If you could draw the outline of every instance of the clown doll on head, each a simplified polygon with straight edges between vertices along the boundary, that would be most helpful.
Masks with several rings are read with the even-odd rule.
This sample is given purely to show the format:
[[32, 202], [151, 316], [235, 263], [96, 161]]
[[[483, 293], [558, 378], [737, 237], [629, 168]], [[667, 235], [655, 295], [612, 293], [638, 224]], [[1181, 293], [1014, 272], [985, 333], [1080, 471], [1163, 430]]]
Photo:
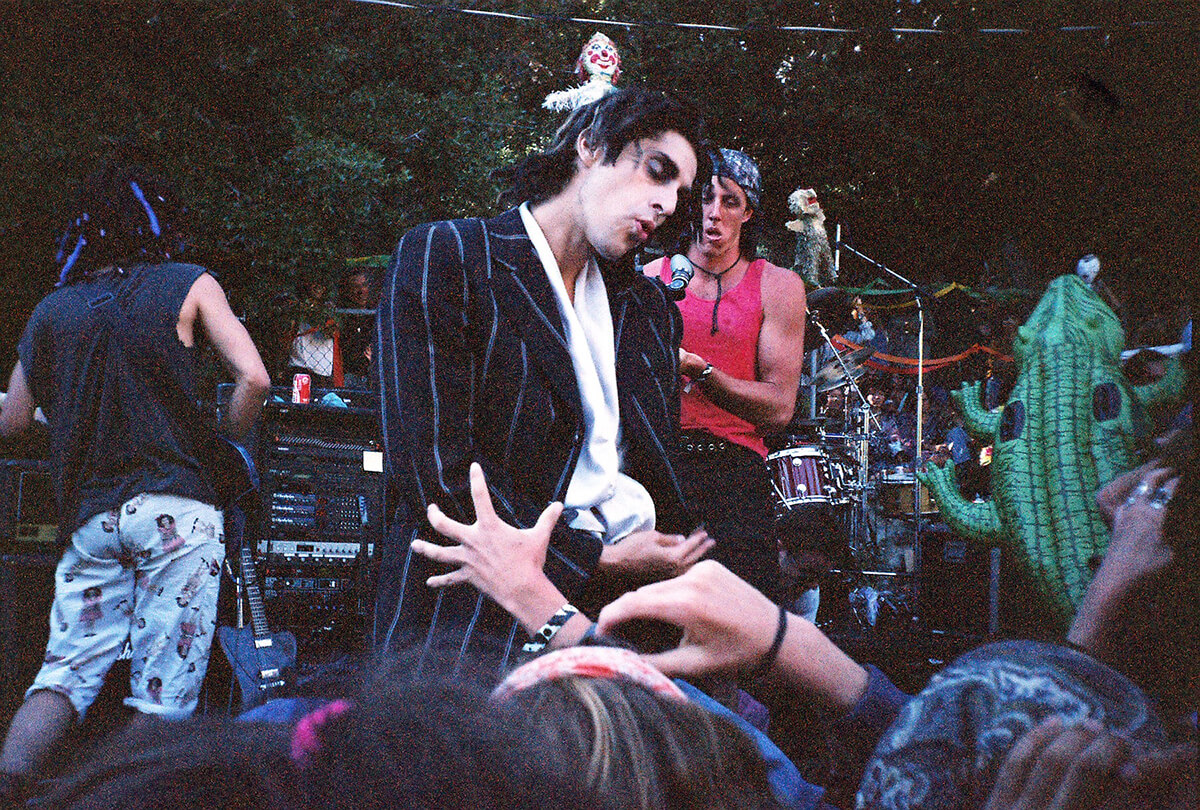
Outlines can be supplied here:
[[582, 85], [571, 89], [550, 93], [544, 101], [543, 107], [555, 111], [570, 111], [603, 97], [615, 89], [614, 85], [620, 74], [620, 56], [613, 41], [600, 32], [596, 32], [583, 48], [575, 65], [575, 73]]

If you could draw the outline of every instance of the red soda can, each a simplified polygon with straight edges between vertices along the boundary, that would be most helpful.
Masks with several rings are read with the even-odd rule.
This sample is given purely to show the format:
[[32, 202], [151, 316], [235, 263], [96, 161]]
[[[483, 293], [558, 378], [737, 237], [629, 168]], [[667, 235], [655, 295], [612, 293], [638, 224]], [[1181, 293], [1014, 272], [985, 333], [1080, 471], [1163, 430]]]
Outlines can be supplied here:
[[307, 404], [311, 403], [311, 376], [306, 373], [297, 373], [293, 375], [292, 388], [292, 402], [299, 404]]

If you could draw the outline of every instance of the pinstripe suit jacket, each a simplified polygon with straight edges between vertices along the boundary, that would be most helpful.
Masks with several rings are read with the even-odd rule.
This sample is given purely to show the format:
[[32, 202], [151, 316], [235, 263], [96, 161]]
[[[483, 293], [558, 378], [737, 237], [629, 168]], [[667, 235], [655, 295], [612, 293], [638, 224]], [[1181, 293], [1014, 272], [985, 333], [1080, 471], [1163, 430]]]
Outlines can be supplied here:
[[[375, 646], [396, 648], [417, 642], [467, 650], [483, 632], [504, 637], [506, 650], [516, 637], [515, 621], [468, 585], [433, 593], [424, 583], [435, 567], [409, 550], [413, 537], [434, 535], [425, 520], [425, 507], [432, 502], [457, 521], [474, 521], [467, 471], [472, 460], [482, 464], [499, 517], [519, 527], [531, 526], [547, 503], [563, 498], [583, 444], [584, 432], [580, 395], [553, 291], [516, 208], [490, 220], [471, 219], [425, 224], [406, 233], [394, 255], [379, 307], [377, 351], [389, 481], [396, 511], [381, 556], [375, 620]], [[603, 268], [613, 318], [625, 471], [646, 487], [656, 503], [658, 529], [686, 533], [696, 525], [684, 502], [672, 461], [677, 438], [680, 320], [661, 283], [625, 268]], [[578, 598], [595, 570], [602, 545], [590, 534], [569, 528], [566, 514], [554, 530], [547, 559], [547, 574], [571, 599]], [[474, 655], [484, 655], [483, 638]]]

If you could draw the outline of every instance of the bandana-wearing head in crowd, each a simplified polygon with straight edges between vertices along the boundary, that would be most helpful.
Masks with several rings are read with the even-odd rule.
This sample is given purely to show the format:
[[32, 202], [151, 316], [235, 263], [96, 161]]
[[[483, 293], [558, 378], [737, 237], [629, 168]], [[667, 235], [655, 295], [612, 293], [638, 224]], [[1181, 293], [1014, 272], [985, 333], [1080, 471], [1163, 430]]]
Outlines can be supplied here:
[[687, 698], [679, 687], [661, 672], [645, 662], [641, 657], [632, 651], [616, 647], [594, 646], [580, 646], [554, 651], [538, 657], [515, 669], [493, 692], [492, 699], [503, 700], [513, 694], [542, 682], [574, 677], [616, 679], [633, 682], [662, 697], [687, 702]]

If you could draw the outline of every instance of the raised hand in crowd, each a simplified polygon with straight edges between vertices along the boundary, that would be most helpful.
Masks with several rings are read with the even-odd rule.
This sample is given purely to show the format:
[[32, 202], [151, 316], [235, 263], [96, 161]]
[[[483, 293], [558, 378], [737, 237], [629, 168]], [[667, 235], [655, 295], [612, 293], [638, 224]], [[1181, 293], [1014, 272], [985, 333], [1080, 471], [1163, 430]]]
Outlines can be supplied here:
[[531, 529], [519, 529], [501, 520], [496, 513], [481, 465], [472, 462], [469, 474], [476, 521], [468, 525], [449, 518], [434, 503], [428, 507], [428, 518], [431, 526], [456, 545], [443, 545], [419, 539], [413, 541], [411, 550], [433, 561], [457, 567], [447, 573], [430, 577], [426, 583], [431, 587], [445, 587], [460, 583], [470, 583], [493, 599], [532, 632], [565, 603], [566, 599], [543, 572], [551, 532], [562, 511], [562, 504], [555, 502], [545, 508]]
[[[568, 601], [543, 572], [551, 533], [562, 511], [562, 503], [549, 504], [531, 529], [519, 529], [501, 520], [496, 513], [482, 468], [475, 462], [470, 467], [470, 483], [477, 521], [468, 525], [447, 517], [434, 503], [428, 507], [430, 526], [458, 545], [441, 545], [423, 540], [413, 540], [412, 551], [436, 562], [457, 566], [453, 571], [428, 578], [429, 587], [445, 587], [466, 581], [488, 595], [533, 632]], [[652, 530], [632, 533], [615, 544], [604, 547], [600, 564], [610, 572], [643, 580], [674, 576], [687, 570], [711, 548], [714, 542], [701, 528], [688, 537], [668, 535]], [[587, 625], [577, 623], [576, 632], [563, 632], [561, 641], [577, 640]]]
[[1140, 752], [1124, 737], [1104, 729], [1095, 719], [1069, 726], [1057, 714], [1032, 728], [1015, 743], [1002, 765], [984, 810], [1090, 810], [1094, 808], [1181, 808], [1194, 806], [1195, 786], [1189, 773], [1195, 761], [1195, 749], [1184, 746], [1164, 751]]
[[1128, 611], [1172, 562], [1174, 555], [1163, 534], [1166, 509], [1180, 478], [1167, 468], [1153, 462], [1117, 478], [1098, 493], [1097, 500], [1101, 510], [1112, 523], [1112, 537], [1102, 563], [1089, 587], [1068, 633], [1068, 640], [1098, 657], [1110, 661], [1121, 651]]
[[[620, 625], [633, 620], [656, 620], [676, 625], [684, 631], [678, 648], [645, 656], [647, 661], [668, 675], [687, 677], [710, 674], [728, 674], [756, 669], [770, 649], [780, 623], [780, 608], [761, 593], [717, 562], [704, 560], [676, 579], [646, 585], [622, 596], [601, 610], [598, 621], [598, 632], [605, 635], [620, 635]], [[769, 675], [808, 693], [826, 706], [844, 709], [851, 708], [867, 690], [868, 672], [841, 651], [811, 623], [788, 613], [786, 633]]]

